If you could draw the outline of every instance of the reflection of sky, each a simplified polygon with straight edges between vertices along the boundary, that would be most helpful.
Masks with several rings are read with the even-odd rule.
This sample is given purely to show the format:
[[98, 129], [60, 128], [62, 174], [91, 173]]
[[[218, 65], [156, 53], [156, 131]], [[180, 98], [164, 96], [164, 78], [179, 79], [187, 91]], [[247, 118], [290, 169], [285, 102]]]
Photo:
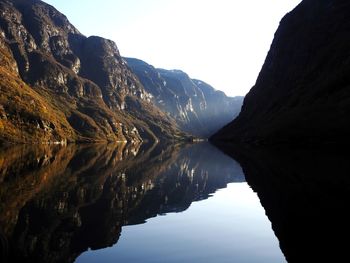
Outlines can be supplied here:
[[88, 251], [78, 258], [77, 262], [140, 262], [145, 263], [192, 262], [237, 262], [242, 263], [247, 262], [264, 262], [268, 263], [285, 262], [284, 257], [278, 246], [278, 241], [271, 228], [271, 224], [268, 220], [257, 196], [246, 183], [230, 183], [227, 188], [217, 191], [212, 198], [199, 202], [192, 203], [191, 207], [183, 213], [170, 214], [149, 219], [146, 224], [124, 227], [119, 241], [114, 247], [96, 251]]

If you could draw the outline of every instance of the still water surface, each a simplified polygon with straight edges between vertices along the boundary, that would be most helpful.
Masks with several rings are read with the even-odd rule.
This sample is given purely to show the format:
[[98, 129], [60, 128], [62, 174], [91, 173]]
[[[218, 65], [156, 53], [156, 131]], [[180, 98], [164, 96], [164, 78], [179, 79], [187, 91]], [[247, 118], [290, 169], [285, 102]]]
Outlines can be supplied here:
[[264, 210], [257, 196], [246, 183], [241, 167], [238, 163], [207, 143], [180, 146], [170, 145], [165, 146], [125, 145], [73, 146], [61, 148], [42, 148], [38, 149], [18, 148], [0, 152], [2, 181], [0, 187], [1, 207], [0, 226], [2, 258], [9, 262], [88, 262], [239, 262], [286, 262]]
[[284, 257], [279, 248], [277, 239], [271, 229], [271, 224], [265, 215], [258, 198], [246, 183], [232, 183], [226, 188], [215, 193], [213, 197], [193, 204], [186, 212], [175, 214], [169, 214], [148, 220], [146, 224], [140, 225], [123, 227], [121, 236], [117, 244], [111, 248], [94, 251], [88, 251], [78, 258], [77, 262], [110, 262], [143, 262], [147, 263], [176, 262], [262, 262], [270, 263], [277, 262], [285, 262]]

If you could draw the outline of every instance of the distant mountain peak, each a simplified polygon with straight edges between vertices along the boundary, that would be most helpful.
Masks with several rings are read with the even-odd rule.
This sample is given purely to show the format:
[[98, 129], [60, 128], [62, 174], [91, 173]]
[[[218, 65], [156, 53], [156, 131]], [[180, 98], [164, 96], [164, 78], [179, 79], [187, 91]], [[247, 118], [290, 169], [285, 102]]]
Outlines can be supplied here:
[[203, 137], [208, 137], [237, 116], [239, 112], [243, 99], [242, 97], [232, 98], [228, 97], [222, 92], [215, 89], [203, 81], [190, 78], [187, 73], [180, 70], [168, 70], [160, 68], [155, 68], [144, 61], [132, 58], [125, 58], [129, 66], [135, 73], [145, 88], [149, 93], [154, 95], [154, 103], [161, 109], [171, 116], [183, 130], [196, 136]]

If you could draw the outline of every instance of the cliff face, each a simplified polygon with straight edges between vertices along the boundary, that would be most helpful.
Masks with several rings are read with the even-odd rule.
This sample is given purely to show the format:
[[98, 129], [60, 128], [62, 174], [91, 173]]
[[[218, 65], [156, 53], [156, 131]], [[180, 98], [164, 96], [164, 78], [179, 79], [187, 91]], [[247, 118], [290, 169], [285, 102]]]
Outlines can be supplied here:
[[210, 136], [237, 116], [241, 108], [243, 97], [228, 97], [222, 92], [215, 89], [202, 81], [192, 79], [185, 73], [179, 70], [171, 70], [157, 69], [143, 61], [132, 58], [126, 58], [129, 67], [133, 70], [148, 93], [152, 95], [151, 99], [156, 105], [170, 116], [175, 119], [179, 127], [185, 131], [194, 135], [202, 137], [206, 137]]
[[26, 140], [33, 141], [41, 140], [46, 141], [60, 141], [64, 138], [74, 138], [74, 132], [64, 115], [59, 110], [49, 103], [38, 93], [27, 85], [19, 76], [16, 62], [7, 46], [2, 41], [0, 37], [0, 116], [0, 141], [10, 141], [25, 142]]
[[350, 11], [350, 2], [343, 0], [338, 1], [332, 0], [319, 1], [311, 0], [304, 0], [291, 12], [282, 19], [265, 62], [255, 85], [245, 98], [241, 113], [234, 121], [215, 135], [213, 139], [236, 141], [244, 141], [260, 143], [340, 143], [349, 142], [350, 123], [348, 118], [350, 111], [350, 52], [348, 47], [350, 43], [348, 32], [350, 22], [347, 18]]
[[[98, 37], [85, 37], [68, 21], [66, 17], [51, 6], [37, 0], [5, 0], [0, 2], [0, 38], [1, 66], [0, 141], [28, 142], [47, 141], [125, 141], [138, 141], [142, 139], [156, 140], [160, 138], [171, 138], [184, 136], [177, 128], [175, 122], [151, 103], [151, 98], [120, 56], [115, 42]], [[11, 131], [6, 127], [11, 126]]]

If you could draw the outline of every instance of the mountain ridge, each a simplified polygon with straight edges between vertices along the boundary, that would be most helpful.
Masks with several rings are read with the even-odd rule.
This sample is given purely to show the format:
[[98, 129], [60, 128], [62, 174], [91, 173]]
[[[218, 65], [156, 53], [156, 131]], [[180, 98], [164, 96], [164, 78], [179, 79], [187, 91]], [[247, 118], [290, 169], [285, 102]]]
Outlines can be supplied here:
[[[6, 106], [2, 105], [2, 115], [7, 119], [7, 123], [11, 123], [19, 136], [15, 137], [1, 137], [1, 142], [12, 142], [29, 143], [66, 141], [70, 142], [117, 141], [134, 141], [167, 139], [171, 140], [188, 137], [178, 129], [176, 123], [162, 112], [149, 101], [149, 96], [135, 76], [125, 64], [116, 45], [113, 41], [94, 36], [90, 37], [85, 37], [69, 22], [67, 18], [53, 7], [41, 1], [4, 0], [0, 2], [0, 9], [2, 13], [0, 17], [0, 38], [1, 46], [12, 58], [13, 64], [17, 66], [18, 75], [11, 78], [20, 79], [52, 107], [57, 108], [61, 115], [60, 122], [65, 124], [70, 133], [59, 133], [55, 131], [57, 124], [50, 127], [38, 126], [42, 121], [40, 114], [31, 119], [16, 110], [13, 115]], [[23, 133], [16, 123], [24, 123], [26, 128]], [[11, 104], [11, 93], [2, 98]], [[26, 111], [30, 112], [30, 106], [26, 104]], [[24, 105], [29, 102], [21, 101]]]
[[216, 90], [204, 81], [190, 78], [186, 72], [177, 69], [169, 70], [154, 67], [146, 62], [136, 58], [124, 58], [127, 62], [129, 66], [135, 73], [145, 88], [147, 92], [153, 95], [152, 99], [156, 106], [175, 119], [179, 127], [183, 130], [193, 135], [206, 138], [210, 136], [237, 116], [240, 110], [243, 99], [241, 96], [233, 97], [226, 96], [224, 92]]
[[[126, 59], [122, 58], [115, 42], [96, 36], [85, 36], [69, 22], [68, 18], [53, 7], [40, 0], [1, 0], [0, 5], [0, 51], [3, 55], [0, 70], [5, 74], [0, 84], [3, 91], [0, 98], [0, 143], [46, 143], [142, 141], [156, 142], [160, 140], [187, 140], [196, 137], [207, 138], [225, 124], [233, 119], [240, 107], [240, 101], [233, 101], [204, 82], [190, 79], [187, 74], [179, 70], [172, 72], [158, 69], [163, 83], [153, 83], [154, 87], [142, 82], [134, 68], [127, 63]], [[220, 106], [206, 107], [216, 103]], [[233, 110], [228, 108], [231, 104], [235, 106]], [[207, 97], [200, 88], [207, 91]], [[167, 88], [166, 81], [172, 84]], [[154, 99], [160, 96], [159, 101]]]

